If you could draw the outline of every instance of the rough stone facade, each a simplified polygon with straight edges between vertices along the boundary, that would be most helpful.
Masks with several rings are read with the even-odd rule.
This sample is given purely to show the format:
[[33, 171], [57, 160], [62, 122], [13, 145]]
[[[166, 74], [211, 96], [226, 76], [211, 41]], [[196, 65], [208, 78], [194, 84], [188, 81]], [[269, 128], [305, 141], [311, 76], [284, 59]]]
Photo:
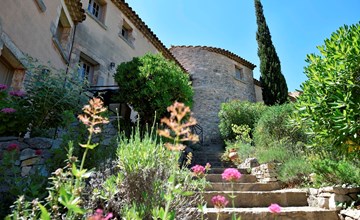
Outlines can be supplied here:
[[[255, 102], [256, 98], [252, 68], [256, 67], [249, 63], [246, 65], [217, 52], [210, 51], [207, 47], [189, 47], [181, 46], [169, 48], [171, 52], [182, 65], [187, 70], [191, 76], [194, 90], [194, 102], [192, 110], [199, 124], [203, 129], [205, 144], [220, 143], [221, 139], [218, 127], [219, 121], [218, 114], [221, 104], [233, 100], [245, 100]], [[242, 69], [242, 74], [241, 79], [236, 78], [236, 69]], [[225, 51], [220, 49], [218, 51]]]

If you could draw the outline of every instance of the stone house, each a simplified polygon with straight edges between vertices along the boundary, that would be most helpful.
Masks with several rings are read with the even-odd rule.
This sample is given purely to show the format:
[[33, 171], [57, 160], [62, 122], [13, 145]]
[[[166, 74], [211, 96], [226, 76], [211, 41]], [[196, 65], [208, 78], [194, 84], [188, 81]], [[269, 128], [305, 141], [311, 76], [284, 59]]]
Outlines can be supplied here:
[[199, 46], [173, 46], [169, 49], [176, 58], [191, 75], [194, 92], [194, 99], [193, 110], [194, 116], [197, 120], [199, 125], [203, 128], [204, 142], [206, 144], [217, 143], [221, 142], [218, 126], [219, 122], [218, 114], [221, 103], [227, 102], [233, 100], [246, 100], [251, 102], [262, 101], [262, 94], [259, 81], [253, 79], [253, 70], [256, 66], [248, 61], [233, 53], [227, 50], [213, 47]]
[[2, 0], [0, 10], [0, 84], [7, 84], [15, 90], [21, 89], [25, 76], [25, 53], [45, 63], [49, 61], [55, 68], [78, 70], [79, 77], [88, 79], [90, 86], [115, 86], [113, 74], [117, 65], [122, 62], [129, 61], [134, 57], [141, 56], [147, 53], [161, 53], [167, 58], [177, 62], [169, 51], [145, 23], [139, 17], [124, 0]]

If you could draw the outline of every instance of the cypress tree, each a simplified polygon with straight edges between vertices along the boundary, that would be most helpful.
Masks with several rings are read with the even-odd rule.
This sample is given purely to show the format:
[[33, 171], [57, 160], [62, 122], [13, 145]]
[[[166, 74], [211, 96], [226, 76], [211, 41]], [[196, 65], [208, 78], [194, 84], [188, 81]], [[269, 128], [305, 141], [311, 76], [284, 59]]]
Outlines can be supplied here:
[[255, 6], [257, 22], [258, 29], [256, 34], [256, 38], [258, 43], [258, 54], [260, 61], [260, 74], [261, 72], [260, 80], [262, 87], [262, 92], [264, 103], [267, 105], [282, 104], [287, 101], [288, 94], [288, 90], [285, 78], [281, 72], [281, 67], [279, 58], [277, 54], [274, 46], [272, 42], [271, 35], [264, 16], [263, 12], [263, 8], [260, 0], [255, 0]]

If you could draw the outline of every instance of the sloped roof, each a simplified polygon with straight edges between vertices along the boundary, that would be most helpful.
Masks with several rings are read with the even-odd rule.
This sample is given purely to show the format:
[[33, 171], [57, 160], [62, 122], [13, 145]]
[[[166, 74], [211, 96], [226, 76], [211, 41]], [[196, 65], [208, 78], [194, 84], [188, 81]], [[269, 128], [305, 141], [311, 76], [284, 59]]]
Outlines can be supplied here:
[[186, 70], [180, 63], [165, 46], [153, 32], [141, 19], [138, 15], [125, 1], [126, 0], [112, 0], [112, 1], [124, 14], [139, 31], [143, 33], [146, 38], [154, 45], [157, 50], [161, 52], [164, 57], [170, 60], [173, 60], [184, 72], [188, 72]]
[[213, 52], [224, 55], [225, 56], [247, 67], [253, 70], [253, 69], [257, 66], [253, 64], [239, 56], [227, 50], [215, 47], [203, 46], [171, 46], [170, 50], [173, 48], [199, 48]]
[[86, 19], [85, 11], [82, 7], [82, 4], [80, 0], [65, 0], [65, 3], [72, 19], [74, 22], [75, 23], [80, 23]]

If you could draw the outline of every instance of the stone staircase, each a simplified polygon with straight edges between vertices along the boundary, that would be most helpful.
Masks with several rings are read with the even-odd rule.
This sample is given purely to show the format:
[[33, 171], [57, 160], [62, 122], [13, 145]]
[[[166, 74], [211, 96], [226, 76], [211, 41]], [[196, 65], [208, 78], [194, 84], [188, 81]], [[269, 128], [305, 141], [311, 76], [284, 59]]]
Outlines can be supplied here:
[[[239, 169], [242, 175], [239, 181], [233, 184], [233, 189], [236, 196], [235, 201], [235, 208], [232, 208], [230, 196], [232, 191], [231, 184], [222, 180], [221, 175], [225, 168], [215, 168], [213, 167], [210, 174], [206, 175], [206, 179], [212, 184], [206, 188], [203, 194], [207, 204], [205, 217], [211, 220], [216, 219], [218, 210], [213, 207], [211, 202], [211, 198], [216, 195], [223, 195], [230, 201], [226, 208], [220, 210], [220, 219], [223, 220], [231, 219], [231, 217], [234, 212], [243, 220], [260, 220], [264, 219], [269, 220], [273, 219], [282, 220], [338, 220], [339, 218], [336, 211], [312, 207], [308, 207], [307, 196], [307, 191], [296, 189], [281, 189], [279, 184], [277, 182], [269, 183], [259, 183], [255, 176], [251, 175], [246, 169]], [[272, 203], [276, 203], [282, 207], [281, 213], [276, 214], [269, 212], [268, 207]]]

